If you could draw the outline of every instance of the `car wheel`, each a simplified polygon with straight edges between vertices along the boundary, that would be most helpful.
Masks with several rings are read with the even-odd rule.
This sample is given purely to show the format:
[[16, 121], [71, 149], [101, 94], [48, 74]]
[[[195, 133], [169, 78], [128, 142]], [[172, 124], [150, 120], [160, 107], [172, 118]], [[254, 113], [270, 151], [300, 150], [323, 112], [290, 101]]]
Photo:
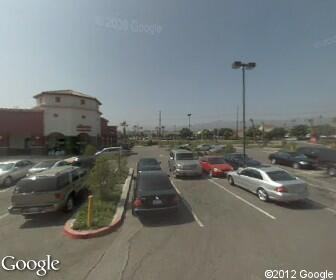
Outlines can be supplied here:
[[258, 198], [262, 201], [266, 202], [267, 201], [269, 200], [267, 192], [265, 190], [261, 188], [260, 187], [257, 191]]
[[276, 164], [277, 162], [277, 160], [273, 158], [271, 161], [272, 164]]
[[64, 208], [64, 212], [71, 212], [73, 210], [74, 206], [74, 199], [73, 195], [70, 195], [66, 202], [66, 204]]
[[300, 167], [299, 163], [293, 163], [293, 168], [295, 169], [299, 169]]
[[332, 167], [328, 169], [328, 175], [333, 176], [335, 176], [336, 174], [336, 168]]
[[7, 177], [4, 181], [4, 186], [6, 187], [10, 187], [11, 185], [12, 187], [13, 181], [11, 177]]
[[228, 176], [228, 181], [230, 185], [234, 186], [235, 184], [233, 179], [232, 176]]

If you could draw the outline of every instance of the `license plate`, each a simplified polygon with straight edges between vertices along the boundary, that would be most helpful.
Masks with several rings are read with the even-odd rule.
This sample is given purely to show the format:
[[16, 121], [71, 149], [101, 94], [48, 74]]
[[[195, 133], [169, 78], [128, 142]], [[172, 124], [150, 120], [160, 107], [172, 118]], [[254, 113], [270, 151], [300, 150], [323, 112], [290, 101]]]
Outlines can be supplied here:
[[163, 202], [159, 199], [155, 199], [157, 200], [153, 200], [153, 205], [161, 205], [162, 203]]

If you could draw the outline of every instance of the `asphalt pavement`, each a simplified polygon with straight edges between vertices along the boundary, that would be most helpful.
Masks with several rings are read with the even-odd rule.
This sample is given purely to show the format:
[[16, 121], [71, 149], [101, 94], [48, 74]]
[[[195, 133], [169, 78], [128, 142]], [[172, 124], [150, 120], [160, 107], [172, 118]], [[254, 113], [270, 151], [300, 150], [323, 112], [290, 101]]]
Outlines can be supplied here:
[[[336, 273], [336, 211], [331, 204], [327, 205], [318, 202], [321, 190], [312, 193], [311, 200], [304, 203], [286, 204], [266, 203], [259, 201], [255, 195], [237, 187], [230, 186], [225, 179], [210, 179], [205, 176], [198, 179], [171, 179], [184, 200], [178, 215], [165, 215], [140, 219], [132, 216], [129, 209], [126, 214], [124, 223], [117, 231], [103, 237], [89, 240], [70, 240], [62, 234], [63, 224], [70, 215], [57, 214], [45, 216], [40, 219], [26, 220], [19, 216], [1, 216], [9, 203], [10, 191], [0, 192], [0, 215], [1, 257], [9, 255], [25, 259], [40, 259], [49, 254], [61, 261], [61, 269], [57, 272], [51, 272], [43, 279], [144, 279], [148, 280], [183, 279], [204, 279], [257, 280], [264, 279], [265, 270], [270, 269], [321, 271], [328, 270]], [[167, 171], [168, 150], [154, 146], [152, 147], [135, 147], [136, 154], [129, 157], [129, 165], [133, 168], [140, 157], [155, 157], [161, 160], [163, 168]], [[0, 279], [37, 279], [32, 272], [5, 272], [0, 269]]]

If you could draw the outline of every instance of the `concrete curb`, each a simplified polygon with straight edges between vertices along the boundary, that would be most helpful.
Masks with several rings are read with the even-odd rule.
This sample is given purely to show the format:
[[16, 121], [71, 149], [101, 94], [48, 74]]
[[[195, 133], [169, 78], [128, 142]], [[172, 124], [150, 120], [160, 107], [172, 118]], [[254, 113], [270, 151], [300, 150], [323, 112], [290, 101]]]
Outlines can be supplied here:
[[110, 225], [96, 230], [88, 230], [80, 231], [72, 229], [73, 224], [76, 219], [71, 219], [66, 222], [64, 226], [64, 234], [72, 239], [86, 239], [93, 238], [105, 235], [113, 231], [121, 225], [125, 212], [132, 181], [134, 169], [130, 167], [128, 176], [125, 181], [119, 203], [118, 204], [116, 212]]

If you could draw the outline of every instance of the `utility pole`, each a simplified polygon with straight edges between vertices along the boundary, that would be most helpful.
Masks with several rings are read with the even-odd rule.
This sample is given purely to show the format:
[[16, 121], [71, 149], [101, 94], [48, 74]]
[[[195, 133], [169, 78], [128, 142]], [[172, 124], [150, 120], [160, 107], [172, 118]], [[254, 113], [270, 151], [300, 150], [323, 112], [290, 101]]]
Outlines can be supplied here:
[[161, 109], [159, 112], [159, 120], [158, 133], [158, 137], [161, 138], [161, 131], [162, 127], [161, 122]]
[[232, 68], [235, 69], [242, 69], [242, 91], [243, 103], [242, 101], [243, 109], [243, 151], [244, 165], [245, 168], [246, 164], [246, 128], [245, 109], [245, 102], [246, 104], [245, 97], [245, 70], [250, 70], [256, 67], [256, 63], [252, 62], [247, 63], [243, 63], [240, 61], [236, 61], [232, 64]]
[[237, 106], [236, 115], [236, 139], [238, 139], [238, 135], [239, 125], [239, 106]]
[[189, 131], [191, 128], [191, 115], [193, 114], [189, 113], [187, 115], [189, 119]]

